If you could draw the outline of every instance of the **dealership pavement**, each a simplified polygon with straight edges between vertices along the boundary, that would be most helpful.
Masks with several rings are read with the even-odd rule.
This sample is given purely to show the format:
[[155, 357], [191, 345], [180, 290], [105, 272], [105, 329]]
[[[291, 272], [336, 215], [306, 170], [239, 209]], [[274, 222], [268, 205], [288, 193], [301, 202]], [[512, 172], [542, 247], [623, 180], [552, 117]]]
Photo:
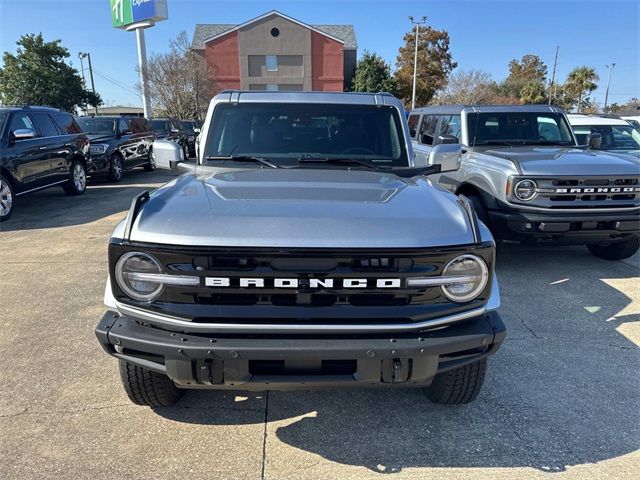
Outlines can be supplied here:
[[508, 339], [491, 361], [485, 388], [475, 403], [460, 408], [431, 405], [420, 390], [371, 390], [249, 393], [239, 392], [188, 392], [177, 406], [153, 410], [131, 404], [120, 387], [116, 361], [102, 352], [92, 331], [103, 310], [102, 297], [107, 270], [106, 243], [113, 226], [124, 216], [134, 194], [172, 179], [171, 173], [130, 173], [121, 184], [93, 183], [82, 197], [68, 197], [56, 188], [19, 199], [13, 219], [0, 227], [0, 466], [3, 478], [152, 479], [170, 478], [323, 479], [389, 478], [400, 479], [565, 479], [631, 479], [640, 477], [640, 351], [640, 257], [617, 263], [596, 259], [581, 247], [541, 248], [507, 245], [499, 252], [498, 267]]

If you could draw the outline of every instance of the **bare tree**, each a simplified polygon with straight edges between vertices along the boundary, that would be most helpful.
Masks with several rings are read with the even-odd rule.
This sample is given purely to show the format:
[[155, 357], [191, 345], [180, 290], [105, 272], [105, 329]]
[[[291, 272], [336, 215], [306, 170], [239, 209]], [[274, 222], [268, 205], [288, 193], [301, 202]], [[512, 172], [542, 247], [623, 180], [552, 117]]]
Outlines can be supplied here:
[[447, 84], [435, 99], [435, 103], [440, 104], [481, 104], [494, 103], [497, 95], [496, 88], [496, 84], [488, 73], [478, 70], [470, 70], [466, 71], [459, 71], [450, 75]]
[[201, 119], [205, 112], [212, 94], [212, 88], [211, 77], [205, 61], [192, 50], [187, 34], [183, 31], [174, 39], [169, 42], [169, 51], [165, 53], [153, 54], [148, 62], [147, 75], [150, 97], [155, 115], [169, 116], [181, 119]]

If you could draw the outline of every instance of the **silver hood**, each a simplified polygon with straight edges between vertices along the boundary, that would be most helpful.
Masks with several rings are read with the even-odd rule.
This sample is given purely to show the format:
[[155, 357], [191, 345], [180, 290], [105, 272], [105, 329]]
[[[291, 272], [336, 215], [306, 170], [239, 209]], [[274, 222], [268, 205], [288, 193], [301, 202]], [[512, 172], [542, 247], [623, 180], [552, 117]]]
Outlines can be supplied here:
[[506, 159], [516, 163], [523, 175], [560, 176], [591, 175], [639, 175], [640, 171], [637, 160], [629, 156], [599, 151], [584, 150], [571, 148], [549, 147], [531, 147], [493, 148], [482, 153]]
[[193, 246], [336, 248], [414, 248], [469, 244], [474, 243], [473, 233], [465, 212], [454, 196], [424, 179], [403, 179], [391, 174], [355, 170], [313, 169], [254, 169], [221, 172], [211, 175], [184, 175], [153, 192], [141, 210], [132, 228], [130, 241]]

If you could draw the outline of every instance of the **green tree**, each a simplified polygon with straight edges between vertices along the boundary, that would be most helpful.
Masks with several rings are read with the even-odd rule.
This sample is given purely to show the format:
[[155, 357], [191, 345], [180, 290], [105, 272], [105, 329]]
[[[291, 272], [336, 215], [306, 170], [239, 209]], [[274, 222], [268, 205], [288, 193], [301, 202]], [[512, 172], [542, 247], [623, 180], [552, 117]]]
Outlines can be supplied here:
[[[419, 28], [416, 92], [416, 106], [426, 105], [430, 102], [436, 93], [446, 85], [449, 74], [458, 65], [453, 60], [449, 48], [449, 36], [447, 31], [435, 29], [427, 25]], [[397, 85], [397, 96], [402, 99], [407, 107], [411, 105], [414, 65], [415, 39], [415, 28], [404, 34], [404, 44], [399, 50], [396, 62], [396, 70], [395, 77]]]
[[7, 105], [31, 104], [36, 105], [46, 105], [72, 111], [77, 107], [84, 107], [89, 104], [99, 106], [102, 102], [100, 97], [85, 89], [79, 72], [64, 61], [70, 56], [67, 49], [61, 45], [60, 39], [45, 43], [42, 34], [29, 34], [21, 37], [16, 43], [18, 47], [15, 54], [4, 52], [3, 57], [3, 64], [0, 70], [0, 102]]
[[396, 88], [395, 80], [391, 72], [390, 66], [378, 55], [365, 50], [360, 60], [358, 61], [352, 85], [352, 90], [356, 92], [387, 92], [394, 93]]
[[521, 103], [528, 104], [543, 103], [547, 101], [547, 97], [545, 89], [547, 70], [546, 66], [539, 56], [531, 54], [526, 54], [519, 60], [513, 59], [509, 64], [509, 75], [500, 86], [500, 90], [502, 94], [508, 97], [515, 97], [519, 99]]
[[599, 81], [599, 77], [594, 68], [586, 66], [581, 66], [573, 69], [569, 74], [564, 84], [563, 89], [572, 97], [577, 99], [573, 105], [575, 105], [579, 114], [584, 108], [590, 107], [591, 103], [588, 95], [597, 88], [597, 81]]

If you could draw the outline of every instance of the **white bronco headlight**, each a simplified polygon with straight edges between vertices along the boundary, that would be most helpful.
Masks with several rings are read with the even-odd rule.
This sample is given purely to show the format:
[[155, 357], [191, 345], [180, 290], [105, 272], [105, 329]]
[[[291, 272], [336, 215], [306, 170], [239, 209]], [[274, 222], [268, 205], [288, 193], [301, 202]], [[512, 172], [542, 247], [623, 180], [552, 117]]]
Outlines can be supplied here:
[[456, 278], [455, 282], [441, 286], [442, 291], [447, 298], [453, 301], [461, 303], [470, 301], [477, 297], [484, 289], [488, 283], [489, 274], [487, 266], [483, 259], [474, 255], [466, 254], [457, 257], [450, 261], [445, 267], [441, 276]]

